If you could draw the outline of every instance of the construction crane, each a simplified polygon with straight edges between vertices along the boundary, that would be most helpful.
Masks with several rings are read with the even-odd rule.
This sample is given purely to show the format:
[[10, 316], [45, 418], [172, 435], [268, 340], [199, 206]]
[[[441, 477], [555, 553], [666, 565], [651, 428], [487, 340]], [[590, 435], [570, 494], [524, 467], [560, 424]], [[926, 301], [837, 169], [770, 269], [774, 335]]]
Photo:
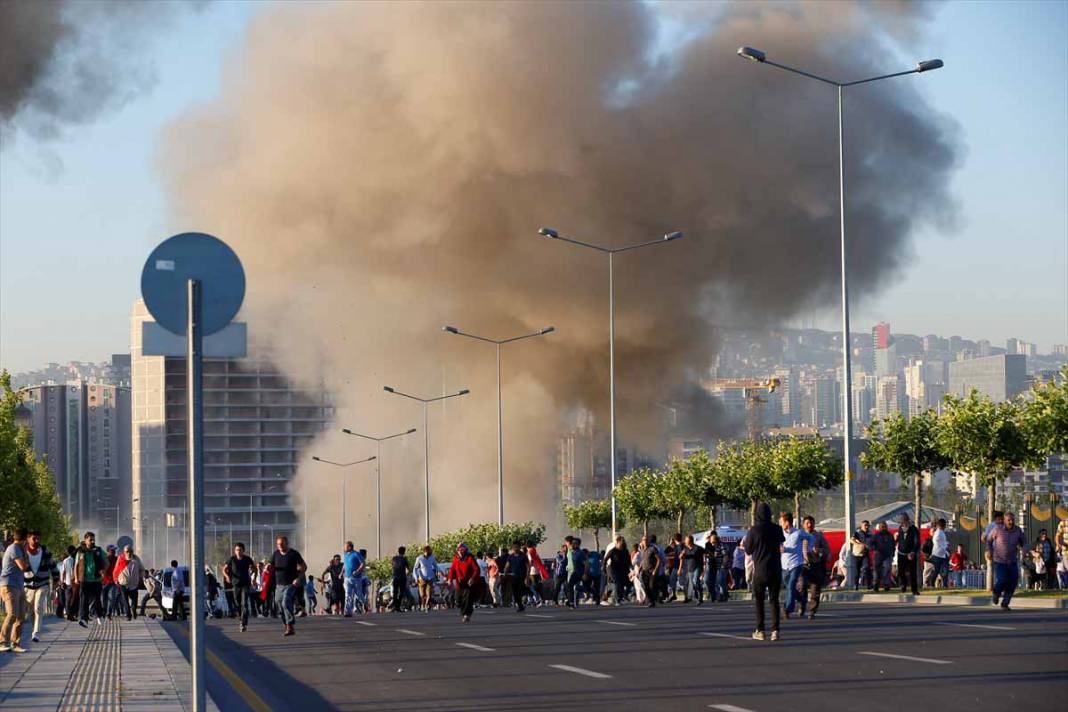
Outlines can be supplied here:
[[762, 431], [763, 404], [768, 400], [762, 395], [773, 393], [782, 383], [776, 376], [764, 379], [707, 379], [701, 383], [707, 390], [741, 390], [745, 403], [748, 439], [755, 441], [759, 438]]

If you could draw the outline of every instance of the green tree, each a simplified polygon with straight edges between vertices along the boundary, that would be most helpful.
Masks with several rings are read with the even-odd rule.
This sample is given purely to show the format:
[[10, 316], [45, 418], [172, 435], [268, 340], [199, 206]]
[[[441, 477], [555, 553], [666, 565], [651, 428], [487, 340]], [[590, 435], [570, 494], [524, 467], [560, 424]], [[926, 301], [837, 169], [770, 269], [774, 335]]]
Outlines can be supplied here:
[[[600, 552], [599, 533], [601, 529], [611, 529], [612, 524], [611, 509], [611, 501], [607, 499], [601, 500], [589, 500], [573, 507], [564, 504], [564, 512], [568, 527], [576, 531], [588, 529], [593, 531], [596, 549]], [[623, 526], [621, 521], [618, 526]]]
[[657, 482], [656, 494], [657, 500], [657, 509], [663, 513], [674, 517], [676, 525], [675, 531], [681, 533], [686, 512], [694, 510], [703, 505], [707, 484], [707, 471], [701, 467], [701, 462], [692, 456], [685, 459], [673, 459]]
[[1061, 383], [1049, 382], [1036, 384], [1031, 391], [1030, 397], [1020, 402], [1018, 417], [1019, 426], [1022, 431], [1030, 449], [1040, 456], [1068, 452], [1068, 364], [1061, 369]]
[[824, 441], [818, 437], [802, 438], [791, 437], [768, 444], [770, 470], [775, 489], [780, 497], [794, 496], [795, 521], [801, 519], [800, 503], [801, 497], [810, 495], [821, 489], [830, 489], [840, 485], [844, 478], [843, 462], [828, 449]]
[[991, 522], [996, 508], [997, 483], [1015, 468], [1037, 463], [1041, 459], [1036, 451], [1031, 449], [1018, 420], [1020, 407], [1011, 401], [996, 403], [972, 390], [967, 397], [945, 396], [945, 407], [939, 421], [937, 436], [938, 447], [956, 471], [974, 474], [979, 484], [988, 488], [987, 516]]
[[658, 470], [643, 467], [634, 470], [618, 481], [613, 492], [620, 510], [629, 520], [641, 523], [643, 534], [647, 536], [649, 520], [664, 515], [658, 494], [663, 473]]
[[21, 400], [20, 394], [12, 389], [10, 374], [5, 370], [0, 372], [0, 386], [3, 392], [0, 404], [0, 536], [19, 527], [40, 530], [45, 544], [55, 552], [65, 551], [66, 546], [74, 541], [69, 521], [64, 513], [55, 489], [54, 478], [45, 462], [37, 460], [29, 432], [16, 425], [15, 414]]
[[904, 480], [911, 481], [916, 525], [921, 526], [922, 484], [924, 472], [932, 472], [949, 466], [952, 462], [939, 441], [941, 420], [933, 410], [927, 410], [908, 419], [897, 413], [882, 421], [877, 420], [868, 428], [869, 444], [867, 452], [861, 454], [860, 461], [867, 468], [896, 473]]
[[722, 442], [718, 444], [715, 465], [712, 469], [710, 486], [723, 501], [739, 508], [748, 505], [750, 509], [751, 519], [755, 516], [756, 503], [760, 501], [770, 501], [781, 495], [774, 481], [771, 464], [771, 448], [768, 441], [743, 441], [739, 442]]

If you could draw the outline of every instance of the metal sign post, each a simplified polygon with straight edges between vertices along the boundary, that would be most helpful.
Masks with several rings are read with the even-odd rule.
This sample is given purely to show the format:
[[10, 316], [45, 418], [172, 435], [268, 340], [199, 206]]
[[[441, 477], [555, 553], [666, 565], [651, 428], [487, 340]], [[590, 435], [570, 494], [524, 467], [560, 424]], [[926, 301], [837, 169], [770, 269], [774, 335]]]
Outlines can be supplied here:
[[190, 652], [193, 712], [206, 711], [206, 685], [204, 621], [206, 616], [206, 563], [204, 557], [203, 408], [203, 373], [204, 337], [224, 329], [237, 313], [243, 300], [245, 287], [244, 271], [237, 257], [227, 245], [213, 236], [200, 233], [183, 233], [165, 240], [150, 255], [143, 270], [141, 288], [147, 308], [158, 324], [171, 333], [186, 336], [187, 398], [187, 441], [190, 562]]

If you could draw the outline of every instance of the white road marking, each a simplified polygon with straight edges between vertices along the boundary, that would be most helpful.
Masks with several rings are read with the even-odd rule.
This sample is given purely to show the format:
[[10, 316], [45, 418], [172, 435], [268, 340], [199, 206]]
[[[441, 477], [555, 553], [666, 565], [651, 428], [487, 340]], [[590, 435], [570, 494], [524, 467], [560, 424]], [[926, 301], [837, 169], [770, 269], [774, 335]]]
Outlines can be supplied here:
[[462, 642], [459, 642], [455, 645], [459, 646], [482, 652], [491, 652], [495, 651], [495, 649], [474, 644]]
[[377, 625], [378, 624], [366, 621], [356, 621], [356, 624], [364, 626], [370, 626], [372, 627]]
[[632, 627], [638, 625], [638, 624], [630, 622], [615, 621], [599, 619], [595, 619], [594, 622], [611, 625]]
[[554, 619], [555, 616], [540, 614], [528, 613], [524, 617], [533, 618], [550, 619]]
[[400, 632], [408, 635], [417, 636], [424, 636], [425, 633], [408, 629], [396, 629]]
[[940, 625], [985, 629], [996, 630], [1015, 630], [1015, 627], [1006, 626], [962, 623], [946, 622], [935, 622], [935, 624]]
[[748, 709], [729, 704], [720, 704], [713, 704], [709, 705], [709, 708], [719, 710], [722, 712], [754, 712]]
[[862, 655], [881, 657], [927, 663], [936, 664], [952, 664], [953, 661], [925, 658], [912, 656], [875, 652], [857, 651]]
[[582, 668], [559, 664], [551, 664], [549, 667], [564, 671], [570, 672], [589, 677], [599, 679], [607, 679], [613, 677], [610, 675], [593, 671]]
[[726, 638], [749, 641], [754, 640], [751, 636], [740, 636], [722, 633], [708, 632], [700, 632], [699, 634], [704, 636]]

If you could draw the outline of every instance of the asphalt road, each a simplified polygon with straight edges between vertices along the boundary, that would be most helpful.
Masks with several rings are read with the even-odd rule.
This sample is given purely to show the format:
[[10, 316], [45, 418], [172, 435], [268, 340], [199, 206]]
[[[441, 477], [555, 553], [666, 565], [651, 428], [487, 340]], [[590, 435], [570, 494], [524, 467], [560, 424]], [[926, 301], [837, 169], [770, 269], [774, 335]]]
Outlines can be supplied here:
[[796, 709], [934, 710], [1061, 709], [1068, 696], [1068, 611], [833, 603], [822, 605], [823, 618], [783, 621], [781, 642], [752, 641], [752, 603], [742, 601], [700, 607], [676, 603], [651, 610], [637, 607], [568, 609], [478, 610], [466, 626], [451, 612], [374, 615], [349, 619], [328, 617], [298, 619], [296, 636], [284, 639], [275, 620], [254, 620], [243, 635], [232, 620], [209, 623], [210, 647], [262, 700], [259, 708], [305, 710], [469, 710], [495, 708], [674, 710], [720, 709], [726, 712]]

